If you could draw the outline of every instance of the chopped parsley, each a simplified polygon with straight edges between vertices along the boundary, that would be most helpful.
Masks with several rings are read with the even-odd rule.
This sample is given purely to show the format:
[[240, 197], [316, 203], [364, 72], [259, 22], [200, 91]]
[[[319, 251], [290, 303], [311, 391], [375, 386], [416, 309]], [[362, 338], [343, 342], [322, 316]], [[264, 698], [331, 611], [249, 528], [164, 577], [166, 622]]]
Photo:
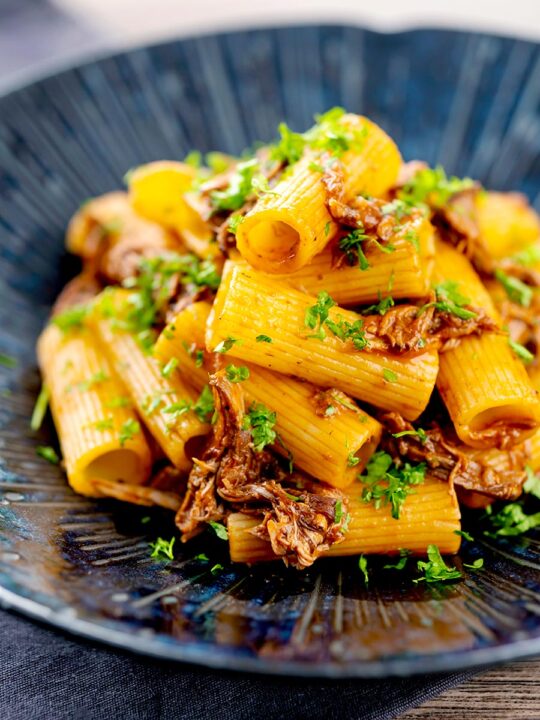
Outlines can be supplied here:
[[0, 353], [0, 365], [11, 369], [16, 367], [17, 365], [17, 360], [14, 358], [4, 353]]
[[418, 234], [415, 230], [409, 229], [405, 232], [403, 237], [405, 240], [411, 243], [417, 252], [421, 251], [420, 250], [420, 243]]
[[529, 307], [531, 303], [533, 295], [533, 289], [517, 278], [508, 275], [503, 271], [499, 269], [496, 269], [494, 274], [496, 279], [500, 282], [510, 300], [524, 307]]
[[472, 564], [464, 563], [463, 564], [464, 568], [475, 569], [481, 569], [484, 565], [484, 559], [482, 558], [476, 558], [478, 559], [474, 560]]
[[236, 236], [238, 229], [240, 225], [245, 219], [243, 215], [238, 214], [234, 214], [229, 218], [228, 223], [228, 230], [230, 234]]
[[178, 367], [179, 363], [178, 359], [172, 356], [167, 363], [163, 367], [161, 370], [161, 375], [165, 378], [170, 378], [175, 369]]
[[43, 383], [39, 394], [36, 400], [30, 422], [30, 427], [33, 431], [37, 431], [41, 426], [47, 410], [49, 402], [50, 393], [47, 385]]
[[367, 465], [365, 471], [358, 477], [364, 485], [362, 496], [363, 502], [372, 502], [377, 509], [387, 505], [391, 505], [391, 514], [394, 519], [399, 519], [401, 509], [408, 495], [414, 492], [414, 486], [424, 483], [426, 468], [425, 462], [415, 465], [404, 463], [399, 468], [394, 464], [390, 455], [382, 451], [378, 451], [371, 458]]
[[471, 319], [476, 317], [477, 313], [471, 310], [466, 309], [466, 306], [470, 304], [470, 299], [461, 294], [459, 290], [459, 282], [449, 280], [435, 286], [436, 301], [423, 305], [418, 311], [418, 316], [422, 314], [428, 307], [434, 307], [440, 311], [452, 314], [463, 320]]
[[197, 401], [193, 406], [193, 410], [201, 422], [208, 422], [214, 412], [214, 400], [212, 392], [208, 384], [203, 389]]
[[347, 459], [347, 466], [350, 467], [354, 467], [358, 465], [361, 459], [357, 457], [354, 452], [350, 452]]
[[408, 561], [410, 555], [410, 551], [406, 549], [400, 549], [399, 554], [399, 559], [397, 563], [391, 564], [385, 564], [382, 569], [394, 569], [400, 571], [405, 568]]
[[463, 538], [468, 541], [473, 542], [474, 538], [467, 531], [461, 530], [455, 530], [454, 533], [455, 534], [462, 537]]
[[362, 572], [365, 586], [367, 587], [369, 583], [369, 577], [367, 559], [362, 553], [359, 557], [358, 564], [360, 571]]
[[176, 418], [180, 417], [188, 412], [192, 409], [192, 403], [188, 400], [183, 399], [177, 402], [173, 403], [163, 410], [164, 414], [169, 414]]
[[413, 436], [418, 437], [422, 444], [426, 444], [425, 443], [427, 439], [427, 435], [426, 431], [421, 428], [417, 428], [419, 429], [407, 430], [392, 434], [392, 437], [399, 439], [399, 438], [407, 436]]
[[210, 525], [219, 539], [227, 541], [229, 536], [227, 528], [221, 523], [214, 521], [210, 521], [208, 524]]
[[241, 208], [252, 193], [252, 184], [255, 176], [259, 169], [259, 161], [254, 158], [249, 160], [239, 163], [230, 178], [227, 187], [222, 190], [213, 191], [209, 196], [215, 212], [224, 211], [234, 211]]
[[383, 376], [386, 381], [392, 383], [394, 383], [398, 381], [398, 377], [396, 373], [388, 368], [384, 368], [383, 371]]
[[370, 266], [362, 248], [362, 243], [370, 238], [365, 233], [363, 227], [359, 227], [348, 234], [339, 240], [338, 247], [344, 254], [349, 265], [353, 265], [358, 264], [361, 270], [367, 270]]
[[160, 537], [154, 542], [149, 543], [151, 550], [152, 548], [151, 558], [155, 558], [159, 560], [173, 560], [174, 558], [173, 548], [176, 538], [172, 537], [170, 541], [165, 540]]
[[313, 330], [318, 329], [317, 333], [313, 336], [309, 337], [317, 337], [318, 339], [322, 339], [326, 336], [322, 325], [327, 321], [330, 309], [336, 305], [335, 301], [330, 296], [327, 291], [322, 291], [318, 293], [316, 304], [306, 309], [304, 321], [305, 326]]
[[532, 469], [528, 465], [526, 468], [527, 478], [523, 486], [524, 493], [530, 494], [539, 499], [540, 499], [540, 477], [534, 473]]
[[382, 294], [379, 290], [378, 292], [378, 303], [368, 306], [362, 309], [361, 312], [364, 315], [377, 314], [381, 315], [385, 315], [388, 310], [395, 305], [394, 299], [389, 295], [383, 299]]
[[325, 325], [332, 331], [332, 333], [342, 341], [351, 341], [356, 350], [362, 350], [368, 347], [368, 341], [363, 330], [363, 322], [360, 318], [352, 323], [343, 319], [340, 315], [336, 321], [327, 318]]
[[306, 140], [304, 136], [291, 130], [286, 123], [281, 122], [278, 127], [280, 138], [278, 142], [271, 148], [270, 155], [271, 159], [278, 162], [283, 162], [291, 165], [297, 162], [303, 155], [306, 144]]
[[417, 561], [417, 569], [425, 574], [414, 580], [415, 583], [424, 582], [430, 583], [445, 582], [452, 582], [462, 579], [462, 573], [454, 567], [450, 567], [446, 565], [437, 546], [435, 545], [428, 545], [427, 551], [428, 561]]
[[365, 141], [368, 131], [367, 127], [350, 126], [342, 122], [342, 118], [346, 114], [344, 109], [340, 107], [334, 107], [323, 114], [315, 116], [316, 124], [303, 135], [310, 149], [324, 153], [328, 153], [335, 158], [339, 158], [348, 150], [360, 151]]
[[524, 346], [516, 341], [512, 340], [509, 336], [508, 341], [509, 346], [519, 359], [526, 364], [530, 363], [535, 359], [535, 355], [531, 352]]
[[324, 236], [327, 237], [328, 237], [331, 227], [331, 223], [330, 221], [326, 223], [324, 230]]
[[248, 379], [250, 375], [250, 370], [245, 366], [237, 366], [233, 364], [229, 364], [225, 369], [226, 375], [229, 381], [233, 383], [236, 383], [244, 381]]
[[338, 524], [341, 520], [343, 516], [343, 505], [342, 500], [338, 499], [335, 504], [334, 515], [334, 523]]
[[530, 245], [523, 250], [515, 254], [511, 259], [515, 262], [523, 266], [530, 266], [540, 262], [540, 245]]
[[433, 169], [427, 168], [421, 170], [398, 192], [398, 198], [410, 206], [426, 205], [437, 208], [444, 206], [452, 196], [466, 189], [474, 187], [474, 181], [469, 178], [448, 177], [441, 165]]
[[520, 535], [530, 530], [540, 526], [540, 512], [532, 514], [526, 514], [520, 503], [510, 503], [503, 506], [499, 513], [488, 515], [494, 531], [485, 531], [488, 536], [515, 536]]
[[133, 437], [141, 431], [141, 427], [138, 421], [133, 419], [129, 419], [123, 423], [120, 429], [119, 438], [120, 446], [123, 447], [125, 443], [133, 439]]
[[77, 305], [67, 309], [51, 318], [51, 323], [57, 327], [63, 332], [66, 333], [75, 329], [79, 329], [83, 327], [86, 318], [89, 312], [89, 305]]
[[214, 349], [214, 352], [220, 353], [222, 354], [228, 352], [232, 348], [234, 344], [239, 343], [241, 341], [230, 336], [221, 341]]
[[368, 342], [363, 331], [363, 321], [359, 319], [352, 323], [339, 316], [336, 321], [329, 318], [329, 312], [332, 307], [337, 306], [335, 302], [326, 291], [320, 291], [317, 297], [317, 302], [312, 306], [306, 309], [304, 321], [305, 326], [317, 332], [307, 337], [323, 340], [326, 336], [324, 325], [337, 337], [343, 341], [351, 340], [356, 350], [362, 350], [368, 346]]
[[202, 164], [202, 156], [200, 151], [196, 150], [191, 150], [186, 156], [183, 161], [186, 164], [196, 169], [200, 168]]
[[254, 448], [257, 452], [261, 452], [266, 446], [274, 443], [277, 438], [277, 434], [274, 428], [276, 423], [276, 413], [273, 412], [262, 403], [253, 403], [243, 419], [243, 429], [251, 431], [252, 439]]
[[200, 553], [194, 557], [194, 560], [208, 562], [209, 560], [208, 556], [204, 553]]
[[272, 338], [266, 335], [262, 334], [256, 336], [256, 342], [259, 342], [272, 343]]
[[60, 459], [53, 447], [47, 446], [38, 446], [36, 449], [36, 454], [52, 464], [58, 464], [60, 461]]
[[95, 386], [110, 379], [106, 372], [103, 370], [99, 370], [94, 373], [91, 377], [84, 381], [77, 383], [76, 387], [82, 392], [87, 392]]
[[224, 566], [222, 564], [218, 563], [216, 563], [210, 570], [211, 574], [214, 575], [224, 569]]

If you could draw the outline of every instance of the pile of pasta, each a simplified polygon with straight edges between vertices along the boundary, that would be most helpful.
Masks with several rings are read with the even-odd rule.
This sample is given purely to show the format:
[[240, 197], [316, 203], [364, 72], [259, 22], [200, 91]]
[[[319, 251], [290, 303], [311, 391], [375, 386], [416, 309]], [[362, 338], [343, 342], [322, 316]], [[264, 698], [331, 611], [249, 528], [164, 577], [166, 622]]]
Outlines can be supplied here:
[[392, 139], [372, 121], [334, 107], [302, 134], [280, 124], [279, 140], [239, 159], [217, 153], [189, 155], [184, 162], [153, 161], [126, 174], [127, 190], [88, 200], [73, 217], [67, 230], [67, 249], [82, 259], [82, 272], [66, 286], [38, 343], [38, 358], [59, 438], [68, 482], [79, 493], [174, 510], [182, 541], [210, 528], [229, 542], [231, 560], [248, 563], [279, 558], [301, 569], [323, 555], [424, 553], [433, 545], [442, 553], [456, 553], [460, 545], [460, 503], [476, 508], [519, 497], [528, 474], [540, 468], [540, 424], [537, 303], [540, 277], [540, 223], [522, 195], [488, 192], [473, 180], [455, 178], [417, 161], [405, 163]]

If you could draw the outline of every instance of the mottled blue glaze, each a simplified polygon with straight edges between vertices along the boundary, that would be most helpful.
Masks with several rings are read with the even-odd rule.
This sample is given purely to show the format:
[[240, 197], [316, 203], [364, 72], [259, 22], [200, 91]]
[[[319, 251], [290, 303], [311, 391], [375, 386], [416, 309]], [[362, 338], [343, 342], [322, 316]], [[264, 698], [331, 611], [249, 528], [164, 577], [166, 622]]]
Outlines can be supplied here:
[[[383, 561], [372, 560], [370, 587], [365, 589], [355, 559], [325, 561], [301, 575], [277, 565], [253, 569], [231, 566], [218, 539], [202, 539], [178, 550], [174, 563], [158, 563], [149, 557], [148, 539], [174, 532], [170, 516], [153, 512], [151, 524], [140, 523], [147, 512], [111, 502], [90, 502], [70, 492], [59, 469], [35, 457], [35, 445], [56, 442], [50, 422], [34, 436], [27, 424], [39, 385], [33, 345], [50, 303], [70, 272], [62, 244], [67, 219], [85, 198], [119, 187], [126, 169], [148, 160], [183, 157], [191, 148], [237, 152], [257, 139], [270, 140], [280, 119], [299, 130], [309, 126], [313, 115], [337, 103], [379, 121], [397, 141], [406, 157], [444, 163], [450, 172], [477, 176], [492, 188], [524, 190], [538, 206], [540, 185], [540, 51], [535, 43], [462, 33], [423, 31], [384, 35], [355, 28], [316, 26], [234, 33], [172, 42], [99, 60], [40, 81], [0, 99], [0, 350], [20, 359], [16, 370], [0, 367], [0, 603], [74, 632], [146, 654], [224, 668], [299, 675], [374, 676], [443, 670], [529, 655], [540, 651], [540, 540], [465, 542], [461, 559], [486, 558], [484, 571], [466, 574], [465, 582], [438, 590], [415, 585], [407, 573], [380, 572]], [[196, 560], [203, 547], [211, 561]], [[210, 568], [219, 562], [224, 568], [213, 575]]]

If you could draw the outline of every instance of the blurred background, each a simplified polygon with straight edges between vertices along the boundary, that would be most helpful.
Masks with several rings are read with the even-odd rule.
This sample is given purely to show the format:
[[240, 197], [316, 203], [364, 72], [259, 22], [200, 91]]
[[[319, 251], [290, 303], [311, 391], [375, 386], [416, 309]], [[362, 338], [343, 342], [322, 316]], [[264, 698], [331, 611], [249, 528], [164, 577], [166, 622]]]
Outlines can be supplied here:
[[445, 3], [433, 0], [313, 0], [144, 0], [0, 0], [0, 91], [4, 91], [37, 74], [41, 75], [78, 59], [120, 48], [161, 39], [226, 29], [315, 22], [320, 21], [355, 24], [389, 31], [413, 27], [451, 27], [476, 30], [540, 40], [540, 0], [454, 0]]

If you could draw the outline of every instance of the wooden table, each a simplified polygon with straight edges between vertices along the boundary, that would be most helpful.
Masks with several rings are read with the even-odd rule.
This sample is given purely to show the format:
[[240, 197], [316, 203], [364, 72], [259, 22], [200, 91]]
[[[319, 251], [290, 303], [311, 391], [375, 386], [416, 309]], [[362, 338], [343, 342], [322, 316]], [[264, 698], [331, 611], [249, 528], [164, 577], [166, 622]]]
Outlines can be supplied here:
[[540, 660], [531, 660], [502, 665], [477, 675], [471, 680], [401, 715], [398, 720], [540, 720]]

